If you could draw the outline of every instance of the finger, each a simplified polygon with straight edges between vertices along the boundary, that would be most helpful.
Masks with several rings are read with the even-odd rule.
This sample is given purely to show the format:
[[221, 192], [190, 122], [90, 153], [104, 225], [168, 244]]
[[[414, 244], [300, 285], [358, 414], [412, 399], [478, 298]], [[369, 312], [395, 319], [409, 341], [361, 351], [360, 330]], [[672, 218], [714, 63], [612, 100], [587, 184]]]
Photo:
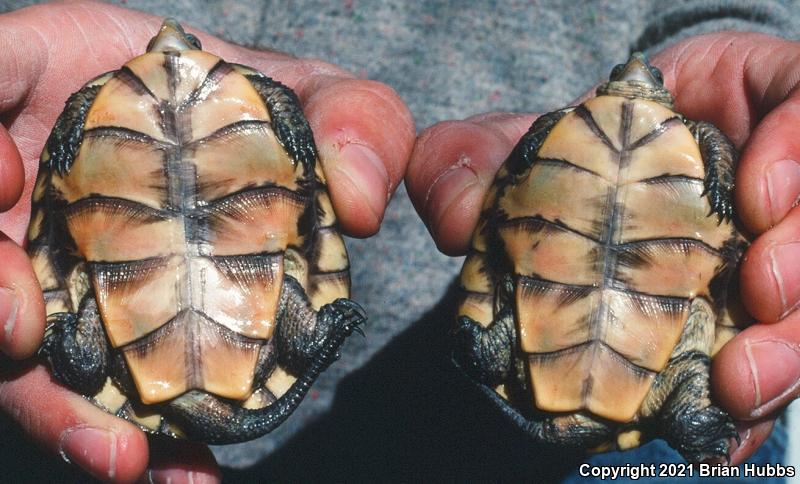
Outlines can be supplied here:
[[741, 440], [740, 444], [734, 449], [730, 456], [730, 464], [735, 466], [743, 463], [754, 454], [769, 437], [775, 425], [775, 417], [769, 417], [764, 419], [750, 422], [738, 422], [736, 426]]
[[47, 136], [66, 99], [86, 81], [106, 71], [117, 68], [126, 59], [132, 57], [130, 49], [138, 36], [144, 37], [148, 19], [154, 17], [101, 4], [64, 3], [29, 7], [0, 16], [0, 48], [4, 52], [0, 59], [0, 115], [14, 140], [25, 167], [25, 184], [27, 188], [19, 203], [0, 217], [0, 223], [9, 237], [21, 243], [30, 213], [30, 193], [38, 167], [38, 157]]
[[675, 94], [677, 110], [689, 118], [711, 121], [726, 133], [739, 148], [744, 147], [737, 172], [736, 202], [740, 218], [752, 232], [761, 233], [779, 222], [794, 205], [800, 192], [800, 144], [795, 127], [800, 119], [800, 93], [796, 88], [800, 82], [800, 44], [761, 34], [733, 32], [724, 32], [697, 37], [677, 45], [654, 57], [654, 61], [663, 67], [667, 85]]
[[360, 238], [377, 233], [389, 200], [404, 174], [414, 142], [415, 130], [413, 119], [408, 109], [399, 97], [390, 87], [374, 81], [341, 79], [334, 82], [324, 84], [308, 96], [305, 111], [313, 131], [332, 200], [340, 224], [346, 233]]
[[[239, 49], [230, 51], [231, 57], [250, 64], [254, 68], [292, 88], [298, 96], [313, 132], [335, 211], [344, 232], [353, 236], [364, 237], [377, 233], [389, 200], [404, 175], [415, 137], [415, 126], [410, 111], [394, 90], [384, 84], [372, 81], [354, 79], [350, 73], [336, 66], [318, 60], [298, 59], [274, 52], [263, 53]], [[231, 46], [219, 45], [219, 54], [224, 56]]]
[[95, 477], [104, 481], [132, 482], [145, 471], [148, 458], [147, 440], [142, 432], [129, 423], [104, 412], [78, 395], [53, 383], [46, 369], [41, 366], [29, 367], [12, 374], [5, 374], [0, 385], [0, 407], [6, 415], [10, 415], [34, 440], [53, 453], [58, 453], [68, 461], [80, 467]]
[[797, 203], [800, 192], [800, 138], [797, 126], [800, 126], [800, 92], [797, 88], [800, 83], [800, 67], [796, 61], [800, 56], [800, 43], [769, 39], [753, 54], [761, 57], [757, 59], [751, 57], [744, 63], [745, 83], [751, 86], [748, 90], [756, 108], [762, 114], [768, 112], [758, 123], [749, 138], [737, 171], [737, 203], [741, 218], [751, 231], [760, 233], [779, 223]]
[[759, 324], [749, 327], [726, 344], [715, 357], [712, 366], [712, 382], [715, 394], [724, 408], [737, 420], [750, 420], [761, 419], [786, 406], [800, 394], [800, 334], [796, 329], [800, 322], [800, 314], [794, 313], [782, 321], [771, 325]]
[[800, 116], [800, 95], [793, 95], [763, 119], [754, 131], [743, 154], [736, 176], [736, 202], [740, 217], [749, 229], [755, 233], [761, 233], [778, 224], [797, 204], [800, 193]]
[[477, 222], [486, 192], [491, 185], [498, 168], [533, 121], [536, 116], [496, 113], [473, 118], [463, 121], [448, 121], [437, 124], [427, 129], [420, 135], [412, 154], [405, 180], [410, 197], [440, 250], [449, 256], [466, 253], [472, 232]]
[[24, 186], [24, 172], [21, 158], [17, 149], [12, 139], [4, 127], [0, 125], [0, 212], [8, 210], [16, 204], [20, 197]]
[[364, 237], [377, 233], [389, 200], [404, 175], [415, 137], [415, 127], [410, 111], [394, 90], [381, 83], [356, 79], [347, 71], [331, 64], [316, 60], [298, 59], [283, 53], [271, 51], [256, 51], [242, 48], [199, 33], [205, 49], [232, 62], [245, 63], [288, 86], [298, 95], [314, 134], [333, 205], [343, 231], [349, 235]]
[[150, 439], [150, 457], [149, 467], [145, 477], [149, 483], [192, 484], [208, 484], [221, 482], [221, 475], [215, 459], [208, 447], [202, 444], [180, 441], [166, 437], [155, 436]]
[[[0, 112], [7, 112], [24, 103], [35, 86], [38, 97], [59, 94], [56, 99], [66, 100], [66, 96], [77, 89], [87, 80], [109, 70], [116, 69], [133, 57], [143, 54], [150, 39], [157, 33], [164, 18], [150, 14], [113, 5], [91, 2], [67, 2], [35, 5], [4, 14], [0, 18], [0, 45], [4, 54], [0, 59], [0, 86], [4, 95], [0, 98]], [[229, 43], [185, 24], [183, 28], [199, 37], [205, 49], [232, 62], [244, 62], [271, 65], [280, 72], [285, 70], [290, 80], [293, 72], [301, 73], [309, 67], [299, 63], [290, 55], [273, 51], [255, 50]], [[50, 110], [43, 113], [42, 120], [45, 124], [51, 123], [58, 113]], [[336, 73], [337, 68], [328, 64], [328, 70], [316, 65], [317, 71], [329, 70]]]
[[797, 263], [800, 259], [800, 211], [792, 211], [781, 223], [756, 239], [743, 258], [740, 271], [740, 289], [743, 303], [748, 312], [761, 322], [770, 323], [780, 320], [796, 309], [800, 303], [800, 267]]
[[44, 331], [45, 311], [41, 290], [27, 254], [15, 243], [0, 233], [0, 260], [3, 264], [0, 268], [0, 335], [0, 349], [11, 358], [18, 359], [31, 356], [39, 346]]

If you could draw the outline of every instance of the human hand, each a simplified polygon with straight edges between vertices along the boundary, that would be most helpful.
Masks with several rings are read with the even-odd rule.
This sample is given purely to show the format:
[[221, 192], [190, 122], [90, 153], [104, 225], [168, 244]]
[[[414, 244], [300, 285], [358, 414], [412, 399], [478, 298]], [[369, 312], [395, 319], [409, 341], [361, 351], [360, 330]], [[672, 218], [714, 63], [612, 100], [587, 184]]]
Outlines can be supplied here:
[[[756, 238], [741, 264], [741, 300], [758, 322], [735, 337], [714, 358], [712, 373], [714, 395], [737, 421], [742, 441], [731, 457], [734, 464], [742, 462], [754, 452], [769, 435], [778, 413], [800, 393], [800, 312], [794, 311], [800, 302], [800, 210], [794, 208], [800, 194], [800, 86], [800, 44], [760, 34], [725, 32], [689, 38], [656, 55], [651, 61], [663, 71], [666, 87], [675, 95], [676, 109], [690, 119], [711, 121], [725, 133], [741, 151], [735, 196], [739, 217]], [[465, 254], [485, 196], [498, 168], [537, 115], [490, 113], [463, 120], [439, 123], [425, 130], [417, 141], [406, 177], [407, 191], [441, 251], [451, 255]]]
[[[20, 248], [30, 216], [30, 196], [42, 147], [68, 96], [91, 78], [118, 67], [131, 58], [142, 53], [164, 19], [101, 3], [80, 2], [35, 6], [0, 16], [0, 110], [3, 122], [0, 131], [0, 210], [8, 210], [0, 216], [0, 287], [12, 288], [19, 302], [14, 310], [0, 289], [0, 321], [9, 314], [14, 322], [0, 331], [0, 349], [17, 360], [33, 354], [41, 341], [44, 319], [42, 295], [25, 252]], [[314, 132], [333, 203], [344, 233], [362, 238], [377, 232], [388, 200], [401, 179], [416, 135], [411, 114], [393, 90], [380, 83], [356, 79], [349, 73], [325, 62], [297, 59], [283, 53], [252, 51], [188, 29], [201, 39], [205, 49], [231, 62], [249, 65], [295, 89]], [[45, 368], [31, 361], [20, 369], [0, 374], [0, 410], [19, 423], [34, 440], [54, 453], [58, 452], [102, 480], [132, 481], [147, 471], [153, 481], [194, 482], [219, 480], [219, 472], [211, 452], [204, 446], [169, 440], [154, 440], [150, 452], [144, 434], [131, 424], [101, 411], [78, 395], [55, 383]]]

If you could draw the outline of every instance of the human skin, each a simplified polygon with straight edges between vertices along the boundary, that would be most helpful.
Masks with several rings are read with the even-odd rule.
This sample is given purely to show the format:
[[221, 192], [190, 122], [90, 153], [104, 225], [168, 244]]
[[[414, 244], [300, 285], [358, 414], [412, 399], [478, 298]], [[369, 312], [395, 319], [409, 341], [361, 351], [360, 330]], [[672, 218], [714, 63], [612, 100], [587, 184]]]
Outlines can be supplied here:
[[[690, 119], [710, 121], [720, 128], [742, 152], [736, 176], [735, 199], [738, 217], [755, 239], [741, 262], [740, 299], [757, 323], [745, 329], [719, 351], [712, 364], [712, 382], [715, 399], [735, 418], [743, 442], [730, 456], [734, 464], [744, 461], [768, 438], [778, 413], [800, 394], [800, 312], [794, 310], [800, 303], [800, 209], [796, 208], [800, 187], [800, 43], [754, 33], [723, 32], [688, 38], [653, 56], [652, 63], [663, 71], [666, 87], [675, 95], [675, 109]], [[426, 129], [418, 138], [405, 179], [410, 197], [440, 250], [449, 255], [465, 254], [486, 193], [500, 165], [537, 116], [533, 114], [487, 113], [459, 121], [445, 121]]]
[[[101, 3], [79, 2], [30, 7], [0, 16], [0, 116], [0, 211], [0, 303], [0, 349], [14, 360], [33, 356], [41, 341], [45, 320], [42, 294], [22, 245], [30, 214], [30, 195], [38, 167], [38, 158], [45, 141], [68, 96], [89, 79], [118, 67], [142, 52], [164, 19], [154, 16]], [[409, 110], [392, 89], [380, 83], [358, 79], [341, 68], [319, 61], [298, 59], [282, 53], [255, 51], [221, 41], [185, 25], [186, 30], [197, 35], [205, 49], [229, 61], [251, 66], [296, 90], [313, 131], [342, 232], [359, 238], [377, 233], [388, 200], [403, 176], [414, 141], [415, 127]], [[75, 393], [57, 384], [42, 365], [29, 360], [13, 371], [0, 371], [0, 410], [15, 420], [32, 439], [55, 455], [60, 452], [94, 476], [103, 480], [124, 482], [147, 476], [155, 482], [217, 482], [220, 475], [212, 454], [205, 446], [167, 439], [148, 440], [136, 426], [105, 413]]]

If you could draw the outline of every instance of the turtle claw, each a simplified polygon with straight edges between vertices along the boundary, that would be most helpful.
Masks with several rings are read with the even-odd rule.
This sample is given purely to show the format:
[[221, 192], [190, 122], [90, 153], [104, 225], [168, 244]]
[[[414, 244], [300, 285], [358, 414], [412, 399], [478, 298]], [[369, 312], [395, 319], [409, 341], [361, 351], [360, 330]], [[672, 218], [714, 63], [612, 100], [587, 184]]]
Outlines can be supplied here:
[[367, 319], [364, 309], [357, 303], [349, 299], [341, 298], [334, 301], [329, 307], [336, 313], [334, 317], [338, 322], [334, 326], [341, 327], [344, 332], [348, 335], [355, 331], [363, 335], [363, 331], [360, 327]]
[[361, 326], [365, 323], [367, 318], [365, 312], [361, 306], [353, 301], [345, 298], [340, 298], [322, 307], [319, 314], [321, 321], [326, 322], [320, 327], [320, 331], [324, 329], [325, 333], [330, 335], [319, 340], [321, 342], [326, 338], [344, 338], [356, 332], [364, 336]]

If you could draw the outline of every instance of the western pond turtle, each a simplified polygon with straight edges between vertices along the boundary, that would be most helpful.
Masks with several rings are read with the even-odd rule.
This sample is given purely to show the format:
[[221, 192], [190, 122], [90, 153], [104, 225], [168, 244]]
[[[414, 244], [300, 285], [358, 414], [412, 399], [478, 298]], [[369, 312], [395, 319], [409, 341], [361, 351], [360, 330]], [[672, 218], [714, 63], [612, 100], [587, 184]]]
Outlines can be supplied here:
[[365, 319], [362, 309], [349, 298], [349, 261], [330, 201], [311, 130], [292, 90], [247, 66], [229, 63], [202, 49], [198, 39], [169, 18], [150, 42], [145, 53], [87, 83], [69, 98], [43, 150], [33, 200], [27, 247], [45, 296], [49, 324], [41, 350], [56, 379], [109, 411], [148, 430], [213, 443], [229, 443], [255, 438], [277, 427], [296, 408], [317, 376], [338, 357], [338, 347]]
[[736, 151], [726, 137], [710, 123], [691, 121], [673, 110], [673, 96], [664, 88], [662, 74], [638, 53], [613, 69], [609, 81], [598, 88], [596, 98], [538, 117], [502, 166], [486, 199], [461, 275], [455, 361], [479, 383], [479, 387], [519, 426], [542, 442], [587, 448], [632, 447], [649, 438], [663, 437], [689, 461], [725, 458], [736, 432], [729, 415], [714, 405], [709, 390], [709, 357], [736, 332], [725, 298], [746, 243], [734, 224], [732, 196]]

